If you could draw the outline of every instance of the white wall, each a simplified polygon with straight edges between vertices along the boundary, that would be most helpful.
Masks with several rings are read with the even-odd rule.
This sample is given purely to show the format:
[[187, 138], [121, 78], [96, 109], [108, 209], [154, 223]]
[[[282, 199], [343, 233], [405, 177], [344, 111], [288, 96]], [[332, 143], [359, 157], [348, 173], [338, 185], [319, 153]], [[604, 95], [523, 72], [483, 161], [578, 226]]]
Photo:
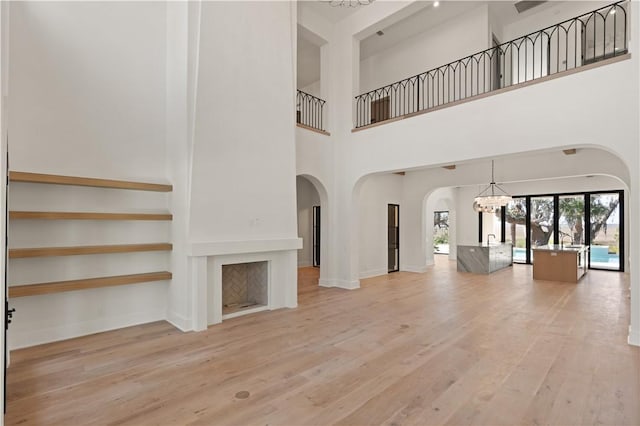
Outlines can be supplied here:
[[133, 178], [157, 180], [164, 178], [165, 48], [165, 5], [161, 3], [127, 3], [95, 2], [88, 3], [24, 2], [11, 5], [10, 66], [10, 82], [11, 92], [9, 112], [11, 169], [113, 178]]
[[297, 177], [296, 182], [297, 192], [298, 232], [298, 236], [303, 239], [303, 245], [302, 249], [298, 250], [298, 267], [310, 266], [313, 265], [313, 206], [320, 206], [320, 200], [318, 192], [310, 181], [302, 177]]
[[189, 237], [191, 241], [222, 241], [289, 238], [296, 236], [295, 153], [294, 138], [295, 108], [294, 95], [295, 91], [294, 62], [295, 32], [292, 36], [290, 4], [285, 2], [207, 2], [202, 4], [202, 14], [195, 136], [191, 190], [191, 204]]
[[396, 45], [360, 62], [360, 81], [359, 90], [361, 94], [432, 69], [488, 48], [488, 9], [486, 5], [480, 5], [433, 28], [403, 41]]
[[193, 135], [193, 129], [197, 48], [199, 35], [199, 3], [193, 2], [167, 2], [166, 33], [166, 132], [165, 136], [166, 152], [165, 164], [167, 176], [173, 186], [173, 190], [169, 197], [173, 220], [171, 226], [173, 249], [171, 253], [171, 271], [174, 276], [168, 289], [167, 320], [180, 329], [185, 330], [189, 329], [189, 314], [190, 290], [188, 286], [187, 239], [189, 208], [189, 193]]
[[[0, 5], [0, 219], [0, 241], [4, 241], [6, 237], [6, 222], [7, 218], [5, 214], [6, 208], [6, 174], [8, 165], [6, 161], [7, 145], [7, 106], [6, 101], [8, 93], [8, 57], [9, 15], [8, 11], [9, 3], [5, 2]], [[2, 290], [0, 298], [0, 318], [6, 318], [5, 308], [6, 294]], [[5, 271], [6, 265], [6, 253], [4, 243], [0, 249], [0, 269]], [[5, 396], [5, 376], [3, 373], [0, 382], [0, 400], [4, 402]], [[0, 346], [4, 347], [7, 336], [4, 328], [0, 333]], [[7, 351], [0, 351], [0, 365], [7, 365], [4, 361], [10, 361], [10, 359], [5, 360], [6, 352]], [[3, 288], [6, 288], [6, 283], [3, 275], [0, 279]], [[4, 425], [4, 416], [0, 416], [0, 426]]]
[[525, 17], [507, 22], [501, 23], [501, 32], [503, 37], [500, 41], [505, 42], [562, 22], [568, 19], [574, 18], [583, 14], [613, 3], [609, 1], [567, 1], [565, 2], [553, 2], [538, 9], [533, 9]]
[[322, 98], [321, 93], [321, 87], [320, 80], [298, 89], [304, 92], [312, 95], [319, 98]]
[[[472, 209], [473, 198], [478, 194], [476, 185], [471, 187], [462, 187], [457, 190], [457, 212], [458, 216], [457, 239], [457, 245], [472, 245], [478, 243], [478, 213]], [[468, 203], [469, 199], [471, 199], [471, 203]]]
[[[13, 170], [109, 178], [166, 182], [165, 157], [165, 5], [161, 3], [73, 3], [11, 3], [9, 86], [10, 165]], [[165, 318], [167, 299], [167, 282], [158, 282], [10, 300], [17, 310], [9, 338], [11, 347], [25, 346]], [[168, 223], [47, 221], [12, 221], [10, 225], [10, 247], [59, 245], [158, 242], [171, 239]], [[11, 184], [10, 207], [14, 209], [110, 211], [165, 211], [170, 208], [167, 194], [100, 189]], [[9, 266], [9, 282], [17, 284], [144, 272], [169, 269], [168, 255], [164, 253], [141, 253], [130, 255], [101, 255], [12, 260]]]
[[[360, 278], [363, 278], [386, 274], [388, 270], [388, 253], [387, 249], [388, 239], [388, 204], [399, 204], [402, 218], [403, 207], [401, 201], [403, 176], [391, 174], [386, 175], [374, 175], [367, 178], [362, 187], [359, 200], [360, 224], [359, 232], [360, 268]], [[400, 262], [402, 262], [403, 251], [400, 251]], [[403, 226], [402, 219], [400, 221], [400, 230]]]
[[[632, 214], [635, 219], [631, 219], [633, 226], [630, 232], [629, 251], [631, 275], [630, 291], [631, 317], [629, 327], [629, 331], [628, 342], [633, 345], [640, 346], [640, 279], [637, 272], [640, 268], [640, 231], [640, 227], [636, 218], [640, 215], [640, 190], [637, 185], [640, 180], [640, 173], [637, 165], [632, 171], [632, 178], [635, 183], [630, 186], [630, 191], [631, 199], [628, 201], [630, 213], [629, 218]], [[631, 38], [634, 40], [640, 40], [640, 14], [636, 12], [640, 6], [640, 2], [636, 0], [631, 2]], [[636, 76], [629, 88], [630, 93], [635, 93], [636, 109], [640, 100], [640, 79], [636, 77], [640, 74], [640, 62], [637, 58], [637, 53], [633, 62], [633, 75]], [[630, 164], [640, 164], [640, 149], [636, 149], [635, 155], [627, 160]], [[636, 135], [640, 135], [640, 120], [636, 120]]]

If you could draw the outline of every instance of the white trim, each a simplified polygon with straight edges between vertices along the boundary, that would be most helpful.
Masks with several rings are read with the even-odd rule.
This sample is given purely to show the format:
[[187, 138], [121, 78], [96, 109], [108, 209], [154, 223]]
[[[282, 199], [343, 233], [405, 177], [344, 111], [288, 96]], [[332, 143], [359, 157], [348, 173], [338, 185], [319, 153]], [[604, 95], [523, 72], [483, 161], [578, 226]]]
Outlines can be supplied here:
[[418, 266], [408, 265], [404, 265], [406, 266], [402, 266], [400, 270], [404, 272], [421, 273], [423, 273], [427, 271], [430, 265]]
[[307, 260], [298, 260], [298, 264], [297, 262], [298, 268], [311, 267], [313, 266], [313, 263], [311, 261]]
[[269, 252], [276, 251], [298, 250], [303, 247], [303, 242], [302, 238], [290, 238], [288, 239], [258, 240], [226, 241], [194, 242], [188, 244], [187, 253], [188, 256], [212, 256], [236, 254]]
[[640, 346], [640, 330], [633, 330], [631, 325], [629, 326], [628, 343], [629, 345], [638, 346]]
[[28, 331], [12, 330], [10, 342], [12, 350], [58, 341], [94, 334], [117, 329], [159, 321], [165, 321], [166, 311], [148, 311], [97, 319], [32, 330]]
[[334, 280], [330, 279], [324, 279], [320, 278], [319, 281], [318, 285], [322, 287], [330, 288], [335, 286], [334, 284]]
[[207, 258], [203, 256], [198, 257], [193, 257], [189, 259], [188, 284], [191, 290], [191, 320], [192, 324], [191, 329], [194, 331], [202, 331], [207, 329], [208, 323], [208, 290], [208, 283]]
[[193, 331], [190, 319], [182, 316], [174, 312], [168, 312], [166, 321], [168, 322], [176, 328], [183, 332]]
[[365, 279], [369, 278], [388, 274], [388, 270], [386, 269], [379, 269], [375, 270], [372, 270], [360, 272], [359, 277], [361, 279]]
[[222, 320], [225, 320], [249, 314], [270, 310], [269, 306], [265, 305], [261, 306], [259, 306], [254, 308], [248, 309], [243, 310], [228, 314], [222, 315]]
[[359, 289], [360, 287], [360, 281], [358, 280], [354, 280], [350, 281], [346, 280], [335, 280], [334, 283], [334, 287], [336, 287], [348, 290], [352, 290]]

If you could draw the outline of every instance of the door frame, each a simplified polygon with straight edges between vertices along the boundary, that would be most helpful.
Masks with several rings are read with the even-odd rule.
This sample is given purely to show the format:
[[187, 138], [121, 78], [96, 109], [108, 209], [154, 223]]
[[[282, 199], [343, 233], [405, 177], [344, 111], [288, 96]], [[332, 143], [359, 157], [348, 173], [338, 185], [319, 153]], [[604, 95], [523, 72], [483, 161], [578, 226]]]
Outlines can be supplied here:
[[[389, 203], [387, 209], [387, 262], [388, 260], [387, 271], [389, 273], [396, 272], [400, 271], [400, 208], [399, 204]], [[389, 239], [389, 229], [390, 227], [389, 214], [392, 207], [394, 212], [395, 230], [395, 234], [396, 238], [394, 251], [395, 251], [396, 262], [395, 269], [391, 269], [389, 262], [389, 253], [391, 249], [391, 242]]]
[[321, 215], [321, 206], [312, 206], [312, 267], [320, 267], [321, 257]]

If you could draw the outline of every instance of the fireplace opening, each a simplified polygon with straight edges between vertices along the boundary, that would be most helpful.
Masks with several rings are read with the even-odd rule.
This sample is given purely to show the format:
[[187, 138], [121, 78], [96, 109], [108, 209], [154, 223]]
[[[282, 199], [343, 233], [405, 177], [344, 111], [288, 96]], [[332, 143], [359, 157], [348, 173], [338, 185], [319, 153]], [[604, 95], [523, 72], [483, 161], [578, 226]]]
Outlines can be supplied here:
[[252, 311], [257, 308], [265, 308], [268, 304], [268, 261], [262, 261], [256, 262], [222, 265], [222, 312], [223, 316], [237, 313], [245, 311]]

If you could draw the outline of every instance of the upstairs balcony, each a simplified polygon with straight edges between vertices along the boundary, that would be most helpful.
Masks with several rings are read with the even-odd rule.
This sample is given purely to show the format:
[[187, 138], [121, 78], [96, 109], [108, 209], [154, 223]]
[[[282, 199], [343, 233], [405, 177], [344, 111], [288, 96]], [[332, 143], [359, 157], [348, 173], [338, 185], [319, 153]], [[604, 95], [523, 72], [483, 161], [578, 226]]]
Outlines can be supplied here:
[[324, 120], [324, 109], [326, 101], [303, 91], [297, 89], [296, 104], [296, 122], [298, 126], [314, 131], [325, 134], [329, 134], [325, 131]]
[[506, 42], [447, 64], [362, 94], [355, 98], [356, 107], [355, 128], [359, 129], [416, 115], [494, 94], [610, 63], [628, 57], [628, 16], [629, 0], [617, 2]]

